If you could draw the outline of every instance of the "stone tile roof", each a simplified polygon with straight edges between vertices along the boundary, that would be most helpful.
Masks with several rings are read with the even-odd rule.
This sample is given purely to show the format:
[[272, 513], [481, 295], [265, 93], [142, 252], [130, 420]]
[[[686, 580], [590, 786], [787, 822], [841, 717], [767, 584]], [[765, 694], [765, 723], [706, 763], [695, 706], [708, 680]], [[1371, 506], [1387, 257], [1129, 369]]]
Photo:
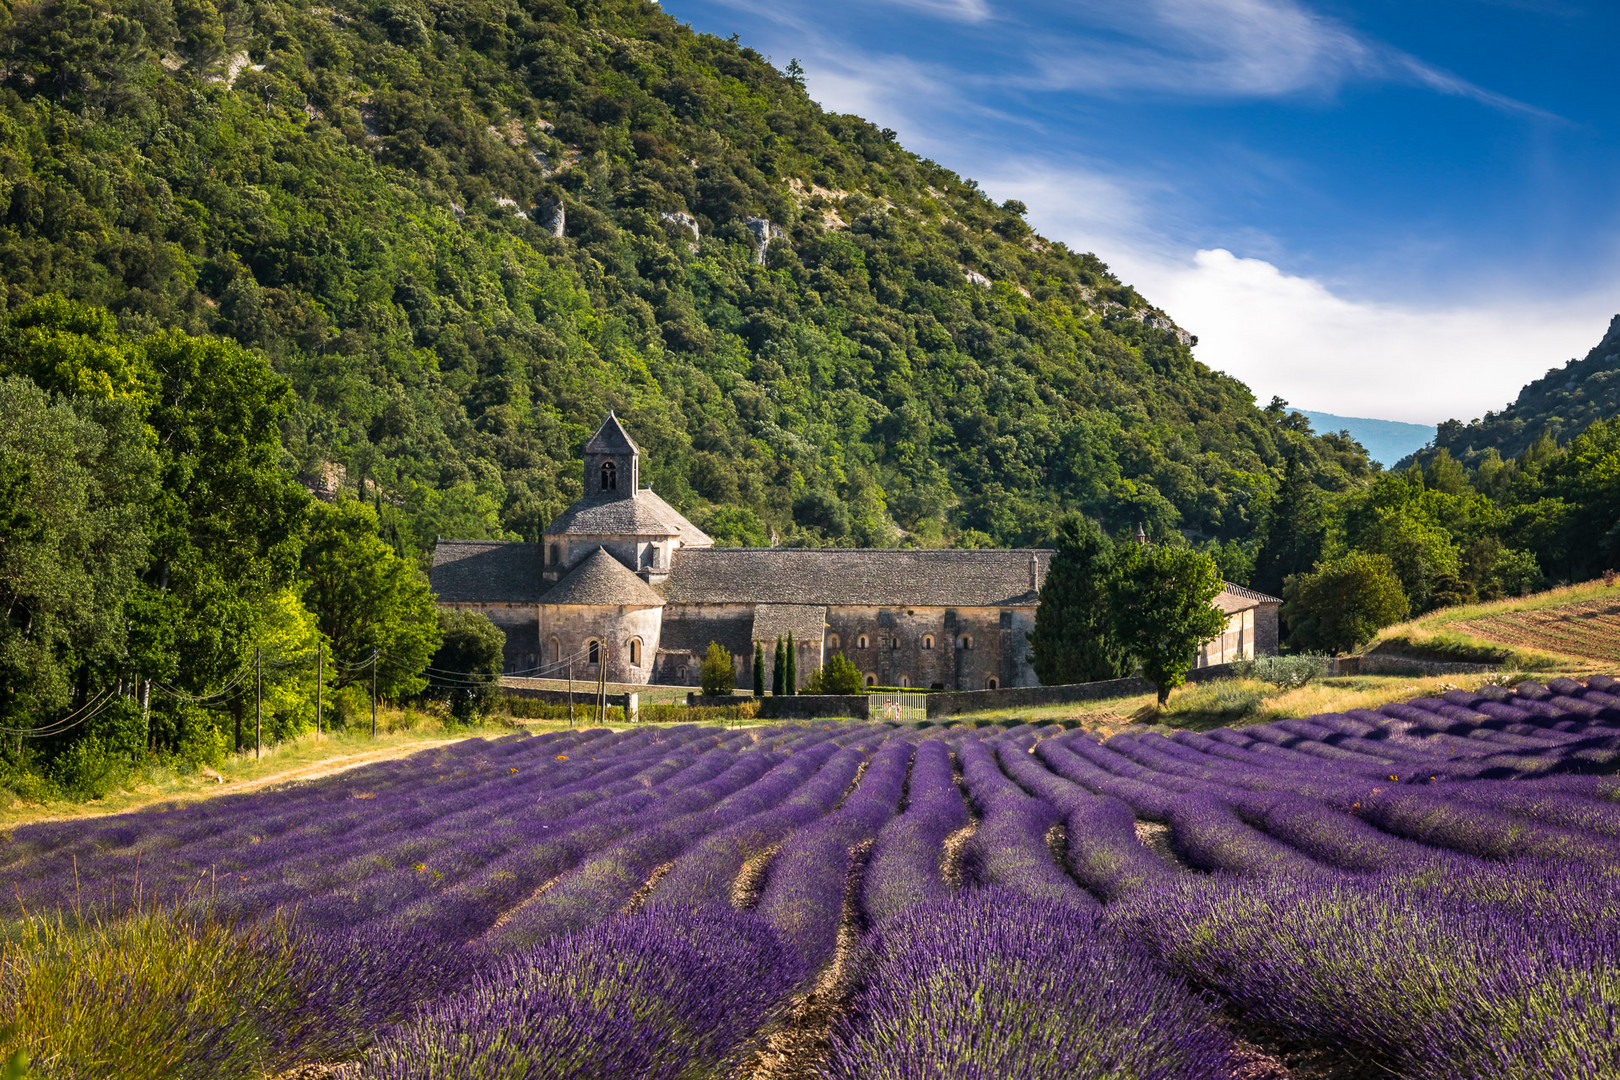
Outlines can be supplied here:
[[639, 454], [639, 448], [628, 435], [612, 410], [597, 431], [585, 445], [584, 454]]
[[1215, 597], [1214, 605], [1227, 614], [1266, 604], [1281, 604], [1283, 600], [1235, 583], [1223, 582], [1223, 591]]
[[558, 605], [662, 607], [666, 601], [644, 581], [600, 546], [578, 564], [540, 600], [545, 605]]
[[772, 604], [755, 604], [751, 632], [752, 639], [765, 642], [769, 649], [778, 637], [785, 638], [791, 631], [796, 642], [821, 643], [825, 636], [826, 620], [826, 607], [821, 605]]
[[1045, 549], [1004, 549], [996, 550], [710, 548], [676, 552], [670, 577], [657, 588], [671, 603], [725, 603], [913, 607], [921, 606], [964, 607], [1035, 606], [1037, 589], [1031, 587], [1031, 556], [1035, 557], [1035, 587], [1043, 580], [1053, 552]]
[[697, 658], [702, 657], [711, 641], [717, 641], [735, 655], [752, 655], [752, 644], [749, 634], [751, 620], [749, 616], [683, 614], [678, 608], [665, 610], [660, 633], [659, 650], [663, 655], [684, 654]]
[[429, 585], [442, 603], [534, 603], [546, 591], [546, 584], [543, 580], [541, 546], [537, 544], [512, 542], [440, 540], [435, 545]]
[[612, 492], [589, 495], [575, 502], [546, 527], [545, 535], [680, 537], [684, 546], [709, 546], [712, 540], [649, 489], [642, 489], [629, 496]]

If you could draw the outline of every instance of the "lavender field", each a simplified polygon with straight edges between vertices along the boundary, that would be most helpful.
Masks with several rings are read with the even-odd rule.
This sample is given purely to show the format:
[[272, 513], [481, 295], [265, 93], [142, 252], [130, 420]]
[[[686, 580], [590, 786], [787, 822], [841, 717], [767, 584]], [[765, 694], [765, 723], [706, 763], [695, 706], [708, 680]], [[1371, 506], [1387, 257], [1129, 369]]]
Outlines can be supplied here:
[[[1552, 1078], [1620, 1078], [1620, 681], [1596, 677], [1475, 692], [1233, 730], [1097, 737], [1055, 726], [824, 725], [726, 730], [694, 726], [475, 740], [302, 786], [131, 815], [21, 827], [0, 846], [7, 924], [0, 1008], [39, 1077], [652, 1078], [754, 1077], [901, 1078]], [[84, 942], [122, 954], [121, 968], [87, 964]], [[159, 1058], [153, 1069], [129, 1067], [134, 1042]]]

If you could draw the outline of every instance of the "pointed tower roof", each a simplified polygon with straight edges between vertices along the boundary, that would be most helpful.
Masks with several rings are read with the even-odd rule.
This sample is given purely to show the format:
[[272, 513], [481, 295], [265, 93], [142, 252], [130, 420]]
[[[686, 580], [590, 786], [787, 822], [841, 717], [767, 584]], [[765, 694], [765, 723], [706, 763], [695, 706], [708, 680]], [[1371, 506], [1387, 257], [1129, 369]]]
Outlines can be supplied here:
[[639, 454], [639, 448], [630, 438], [613, 411], [610, 410], [608, 416], [584, 447], [584, 454]]
[[644, 581], [602, 547], [598, 547], [540, 599], [541, 604], [552, 605], [663, 607], [666, 601]]

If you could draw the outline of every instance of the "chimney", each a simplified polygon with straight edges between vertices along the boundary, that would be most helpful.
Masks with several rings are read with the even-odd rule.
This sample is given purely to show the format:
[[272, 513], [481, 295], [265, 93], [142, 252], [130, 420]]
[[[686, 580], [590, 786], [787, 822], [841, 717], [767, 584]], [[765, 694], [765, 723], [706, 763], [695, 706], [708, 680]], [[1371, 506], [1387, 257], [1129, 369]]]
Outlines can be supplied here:
[[1039, 588], [1037, 577], [1038, 571], [1037, 557], [1035, 553], [1031, 552], [1029, 558], [1029, 586], [1031, 592], [1037, 592]]

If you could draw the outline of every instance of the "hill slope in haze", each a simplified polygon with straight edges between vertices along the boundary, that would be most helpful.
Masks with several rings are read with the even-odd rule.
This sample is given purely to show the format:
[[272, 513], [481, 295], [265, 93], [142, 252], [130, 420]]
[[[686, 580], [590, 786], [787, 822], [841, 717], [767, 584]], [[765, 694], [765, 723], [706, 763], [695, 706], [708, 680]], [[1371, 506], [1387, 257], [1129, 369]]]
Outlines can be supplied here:
[[1433, 428], [1426, 425], [1370, 418], [1352, 417], [1307, 410], [1300, 410], [1317, 432], [1345, 431], [1365, 448], [1370, 459], [1387, 467], [1410, 456], [1428, 444], [1433, 438]]
[[1475, 465], [1494, 449], [1505, 459], [1519, 456], [1545, 435], [1564, 444], [1587, 429], [1593, 422], [1620, 416], [1620, 315], [1615, 316], [1601, 341], [1583, 359], [1572, 359], [1562, 368], [1551, 368], [1545, 376], [1526, 385], [1511, 405], [1466, 424], [1452, 419], [1438, 426], [1435, 448], [1447, 449], [1453, 458]]
[[1251, 536], [1292, 456], [1321, 488], [1345, 491], [1369, 475], [1361, 447], [1256, 406], [1247, 387], [1194, 361], [1185, 334], [1095, 258], [1036, 237], [1016, 203], [994, 204], [971, 182], [901, 149], [892, 132], [817, 108], [798, 79], [733, 41], [696, 34], [641, 0], [342, 0], [324, 7], [274, 0], [57, 0], [5, 8], [0, 126], [0, 302], [11, 312], [50, 292], [109, 308], [131, 336], [171, 327], [233, 338], [265, 353], [300, 400], [283, 434], [288, 466], [313, 486], [372, 495], [400, 547], [422, 551], [438, 536], [530, 538], [579, 492], [577, 448], [608, 408], [617, 408], [647, 452], [646, 479], [722, 542], [885, 543], [1014, 543], [1039, 539], [1056, 513], [1079, 508], [1111, 524], [1225, 539]]

